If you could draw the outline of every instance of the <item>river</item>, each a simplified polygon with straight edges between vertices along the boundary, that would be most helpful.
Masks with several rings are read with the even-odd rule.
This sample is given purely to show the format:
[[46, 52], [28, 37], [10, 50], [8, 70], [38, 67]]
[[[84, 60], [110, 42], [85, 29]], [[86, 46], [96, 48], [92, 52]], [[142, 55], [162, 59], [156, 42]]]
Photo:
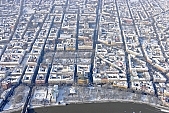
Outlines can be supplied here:
[[[105, 103], [96, 103], [78, 104], [70, 104], [66, 106], [57, 106], [37, 108], [29, 110], [29, 112], [27, 113], [165, 113], [155, 108], [145, 104], [141, 104], [129, 102], [107, 102]], [[20, 113], [20, 111], [16, 112], [12, 112], [15, 113]]]

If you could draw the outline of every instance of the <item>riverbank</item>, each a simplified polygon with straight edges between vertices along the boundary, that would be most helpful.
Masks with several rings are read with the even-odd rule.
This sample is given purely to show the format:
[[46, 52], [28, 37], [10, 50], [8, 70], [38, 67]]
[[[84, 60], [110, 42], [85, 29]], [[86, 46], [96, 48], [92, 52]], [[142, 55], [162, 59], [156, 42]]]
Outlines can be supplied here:
[[2, 113], [6, 113], [19, 112], [20, 113], [22, 109], [22, 107], [19, 107], [19, 108], [7, 110], [0, 112]]

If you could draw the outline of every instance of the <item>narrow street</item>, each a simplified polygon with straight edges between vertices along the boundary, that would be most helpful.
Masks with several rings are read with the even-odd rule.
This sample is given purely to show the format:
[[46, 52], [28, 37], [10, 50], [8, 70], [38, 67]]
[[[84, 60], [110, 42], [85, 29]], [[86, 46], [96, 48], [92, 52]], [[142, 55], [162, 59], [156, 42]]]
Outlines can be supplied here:
[[90, 72], [89, 75], [89, 84], [93, 84], [93, 71], [94, 63], [96, 48], [96, 46], [98, 38], [99, 27], [100, 17], [100, 10], [102, 6], [102, 0], [98, 0], [98, 3], [96, 11], [96, 20], [94, 33], [93, 38], [93, 50], [91, 58]]
[[119, 25], [120, 27], [122, 39], [124, 47], [125, 54], [126, 68], [126, 74], [127, 78], [128, 88], [132, 87], [131, 86], [131, 78], [129, 68], [129, 64], [128, 53], [126, 51], [126, 45], [125, 47], [126, 43], [123, 32], [122, 25], [119, 13], [118, 4], [117, 2], [119, 1], [115, 0], [117, 12], [119, 21]]

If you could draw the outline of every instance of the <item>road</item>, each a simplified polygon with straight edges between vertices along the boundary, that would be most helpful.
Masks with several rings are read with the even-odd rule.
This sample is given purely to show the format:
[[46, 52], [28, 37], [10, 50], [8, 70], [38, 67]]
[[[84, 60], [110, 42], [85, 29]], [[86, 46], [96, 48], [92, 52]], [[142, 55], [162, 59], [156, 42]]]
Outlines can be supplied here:
[[93, 84], [93, 73], [94, 63], [96, 48], [96, 46], [98, 39], [99, 23], [100, 19], [100, 10], [102, 6], [102, 0], [98, 0], [98, 1], [97, 5], [98, 3], [96, 10], [96, 20], [94, 32], [93, 39], [93, 51], [91, 57], [90, 71], [89, 75], [88, 79], [89, 77], [89, 84]]
[[127, 78], [128, 88], [132, 87], [131, 86], [131, 78], [129, 68], [129, 64], [128, 53], [126, 51], [126, 45], [125, 47], [126, 43], [125, 38], [124, 39], [124, 34], [122, 28], [122, 24], [120, 18], [119, 11], [118, 7], [117, 0], [115, 0], [116, 5], [117, 13], [118, 16], [120, 29], [123, 43], [124, 47], [125, 54], [126, 68], [126, 74]]

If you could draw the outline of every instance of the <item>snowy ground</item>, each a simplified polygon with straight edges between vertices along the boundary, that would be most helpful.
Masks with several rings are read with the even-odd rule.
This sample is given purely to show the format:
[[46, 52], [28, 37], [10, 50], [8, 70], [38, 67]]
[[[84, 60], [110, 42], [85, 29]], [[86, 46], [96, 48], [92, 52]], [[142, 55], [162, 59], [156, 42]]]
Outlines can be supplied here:
[[63, 88], [59, 90], [59, 94], [57, 99], [57, 103], [62, 102], [64, 97], [65, 90]]
[[66, 103], [71, 103], [86, 102], [103, 101], [135, 101], [146, 103], [151, 103], [155, 105], [160, 104], [161, 104], [159, 100], [155, 97], [148, 95], [137, 94], [125, 91], [121, 91], [117, 89], [111, 89], [99, 87], [76, 87], [76, 92], [78, 92], [74, 95], [70, 95], [69, 93], [70, 91], [70, 87], [64, 87], [60, 89], [59, 96], [57, 100], [59, 100], [56, 102], [62, 101]]
[[5, 106], [3, 110], [6, 111], [10, 110], [14, 110], [22, 107], [24, 104], [29, 91], [29, 87], [25, 86], [20, 86], [16, 88], [14, 94], [11, 98], [10, 100]]
[[43, 102], [45, 98], [46, 100], [47, 91], [47, 87], [36, 87], [34, 88], [33, 97], [31, 99], [31, 107], [33, 105], [34, 106], [43, 105]]
[[42, 89], [37, 89], [39, 90], [35, 90], [34, 94], [33, 99], [43, 100], [45, 97], [46, 99], [47, 91], [48, 90]]
[[16, 109], [21, 108], [24, 103], [19, 103], [15, 105], [10, 102], [8, 102], [5, 106], [3, 110], [6, 111]]
[[[37, 87], [40, 89], [35, 89], [33, 96], [32, 100], [31, 98], [31, 103], [30, 107], [33, 108], [35, 108], [45, 106], [49, 106], [58, 105], [59, 101], [61, 103], [59, 104], [64, 104], [63, 101], [63, 96], [65, 92], [65, 90], [66, 89], [62, 88], [59, 90], [59, 94], [56, 102], [51, 102], [50, 103], [49, 98], [46, 98], [47, 96], [46, 97], [47, 93], [47, 89], [50, 89], [47, 87]], [[38, 95], [42, 95], [37, 97], [38, 96], [35, 96], [38, 94]]]
[[161, 109], [162, 113], [163, 112], [169, 113], [169, 110]]

